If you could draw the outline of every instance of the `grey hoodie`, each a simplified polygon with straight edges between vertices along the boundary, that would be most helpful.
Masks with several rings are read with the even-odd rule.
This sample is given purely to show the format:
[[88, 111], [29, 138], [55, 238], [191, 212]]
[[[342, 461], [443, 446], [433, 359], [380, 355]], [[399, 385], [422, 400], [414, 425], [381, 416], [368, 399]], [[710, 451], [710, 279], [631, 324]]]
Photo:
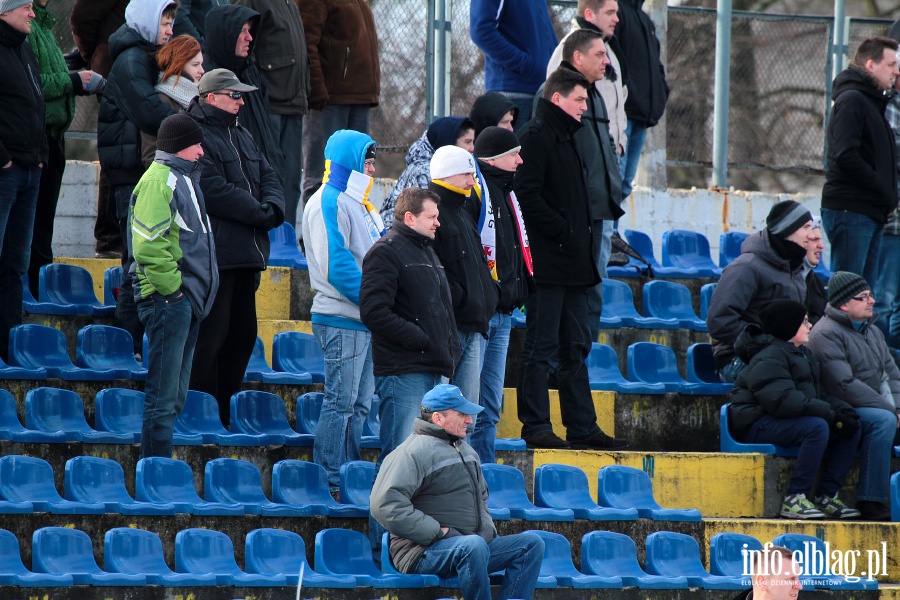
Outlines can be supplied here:
[[136, 30], [145, 41], [154, 45], [158, 44], [160, 24], [163, 11], [170, 5], [175, 3], [171, 0], [132, 0], [128, 5], [125, 12], [126, 25]]

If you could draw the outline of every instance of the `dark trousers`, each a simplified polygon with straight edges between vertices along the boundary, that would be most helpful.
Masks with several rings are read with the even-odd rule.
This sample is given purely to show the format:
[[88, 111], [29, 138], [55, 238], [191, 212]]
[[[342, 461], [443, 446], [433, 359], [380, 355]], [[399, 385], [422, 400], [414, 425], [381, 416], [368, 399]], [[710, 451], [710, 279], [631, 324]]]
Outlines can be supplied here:
[[116, 203], [114, 189], [110, 186], [102, 168], [99, 169], [98, 184], [97, 216], [94, 227], [95, 252], [102, 253], [110, 252], [115, 253], [120, 253], [124, 251], [125, 242], [121, 236], [116, 215]]
[[123, 279], [116, 301], [115, 317], [117, 326], [129, 332], [132, 336], [135, 353], [142, 353], [144, 325], [139, 318], [134, 296], [134, 282], [129, 273], [133, 261], [130, 240], [130, 229], [128, 219], [129, 206], [134, 186], [115, 186], [114, 193], [116, 204], [116, 215], [121, 238], [126, 241], [125, 250], [122, 255]]
[[51, 136], [48, 130], [47, 135], [49, 147], [49, 158], [41, 172], [41, 178], [37, 201], [28, 272], [29, 286], [35, 299], [39, 297], [39, 271], [42, 266], [53, 262], [52, 244], [54, 228], [54, 223], [63, 174], [66, 166], [65, 151], [65, 143], [63, 138], [58, 139]]
[[752, 427], [747, 436], [746, 443], [765, 443], [783, 446], [800, 446], [794, 470], [787, 494], [804, 493], [810, 498], [816, 474], [821, 466], [822, 470], [817, 491], [818, 495], [833, 496], [842, 487], [844, 480], [854, 458], [860, 439], [861, 429], [852, 437], [841, 439], [830, 435], [829, 424], [821, 418], [808, 416], [782, 419], [767, 415], [757, 421]]
[[586, 287], [539, 286], [526, 302], [526, 333], [519, 372], [518, 391], [518, 416], [522, 424], [522, 437], [551, 430], [548, 383], [551, 359], [558, 355], [557, 377], [562, 420], [567, 432], [567, 439], [577, 441], [587, 439], [599, 433], [585, 361], [591, 348], [587, 325], [588, 303]]
[[219, 275], [219, 288], [210, 313], [201, 323], [191, 372], [190, 389], [209, 393], [217, 399], [223, 426], [230, 427], [230, 400], [232, 395], [240, 391], [243, 379], [257, 337], [257, 320], [255, 298], [257, 283], [257, 271], [245, 269], [221, 271]]

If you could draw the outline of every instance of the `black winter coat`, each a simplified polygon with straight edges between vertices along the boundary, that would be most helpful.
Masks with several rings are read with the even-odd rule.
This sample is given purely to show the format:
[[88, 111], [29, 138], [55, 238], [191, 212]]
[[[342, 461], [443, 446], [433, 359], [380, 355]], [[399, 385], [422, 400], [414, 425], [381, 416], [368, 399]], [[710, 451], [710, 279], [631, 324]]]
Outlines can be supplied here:
[[533, 261], [535, 283], [539, 285], [585, 287], [593, 286], [601, 281], [595, 264], [591, 229], [592, 221], [582, 159], [575, 142], [575, 134], [583, 125], [557, 106], [543, 98], [539, 98], [534, 117], [524, 128], [519, 138], [522, 146], [520, 153], [524, 163], [516, 172], [514, 184], [527, 229]]
[[839, 409], [853, 409], [848, 404], [834, 397], [827, 396], [821, 384], [818, 362], [806, 347], [799, 347], [764, 333], [757, 326], [750, 325], [742, 332], [736, 343], [737, 354], [747, 365], [737, 376], [732, 393], [732, 403], [729, 409], [729, 422], [731, 433], [739, 440], [745, 439], [753, 424], [767, 414], [777, 418], [792, 418], [804, 416], [819, 417], [830, 423]]
[[886, 223], [889, 215], [897, 206], [897, 161], [893, 132], [883, 115], [890, 96], [879, 88], [868, 74], [851, 65], [835, 78], [832, 96], [834, 102], [827, 132], [826, 182], [822, 192], [822, 207], [837, 210], [847, 210], [865, 215], [879, 223]]
[[625, 108], [628, 119], [650, 127], [658, 123], [664, 112], [669, 94], [669, 87], [666, 80], [665, 69], [661, 62], [660, 43], [657, 37], [655, 24], [642, 9], [644, 0], [620, 0], [618, 13], [619, 21], [614, 32], [614, 37], [618, 40], [621, 53], [617, 52], [620, 63], [624, 63], [627, 78], [623, 83], [628, 86], [629, 91]]
[[432, 182], [428, 188], [440, 197], [440, 226], [436, 232], [433, 248], [444, 268], [450, 289], [457, 329], [462, 332], [487, 334], [490, 319], [494, 315], [499, 299], [499, 287], [491, 276], [478, 231], [470, 213], [466, 209], [467, 197]]
[[375, 376], [415, 373], [437, 373], [448, 378], [452, 376], [460, 355], [460, 350], [449, 286], [442, 266], [432, 247], [432, 240], [416, 232], [401, 222], [395, 222], [390, 231], [370, 248], [363, 260], [360, 294], [360, 316], [363, 323], [372, 333], [372, 353]]
[[[283, 223], [284, 207], [283, 191], [274, 171], [259, 150], [249, 132], [237, 123], [235, 115], [204, 103], [195, 97], [186, 112], [198, 122], [204, 134], [203, 147], [205, 156], [200, 159], [201, 173], [200, 183], [211, 220], [216, 243], [216, 253], [219, 270], [244, 269], [265, 270], [269, 252], [268, 229]], [[272, 223], [263, 207], [264, 202], [273, 207], [276, 217]]]
[[40, 72], [37, 59], [31, 47], [26, 41], [27, 35], [14, 29], [5, 22], [0, 20], [0, 79], [3, 83], [2, 100], [0, 112], [0, 168], [12, 161], [24, 168], [32, 168], [48, 161], [48, 147], [45, 132], [45, 112]]
[[141, 155], [142, 144], [141, 132], [156, 137], [161, 122], [175, 111], [160, 99], [154, 87], [157, 83], [159, 71], [155, 56], [158, 46], [145, 41], [136, 29], [123, 25], [110, 37], [109, 44], [110, 56], [114, 62], [100, 104], [98, 118], [98, 152], [101, 165], [111, 186], [136, 185], [145, 170]]

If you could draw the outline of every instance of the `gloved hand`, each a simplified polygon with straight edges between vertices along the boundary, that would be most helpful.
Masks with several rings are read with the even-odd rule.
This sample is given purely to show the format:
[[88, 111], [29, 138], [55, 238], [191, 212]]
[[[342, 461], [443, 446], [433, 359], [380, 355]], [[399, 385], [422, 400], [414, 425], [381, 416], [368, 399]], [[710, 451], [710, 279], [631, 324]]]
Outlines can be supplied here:
[[71, 71], [76, 71], [81, 70], [88, 66], [86, 62], [78, 49], [76, 48], [68, 53], [63, 55], [68, 69]]
[[859, 421], [860, 418], [857, 412], [848, 408], [837, 410], [831, 424], [831, 431], [841, 439], [851, 438], [859, 430], [860, 426]]
[[260, 207], [264, 214], [264, 218], [260, 226], [267, 231], [277, 226], [277, 221], [278, 217], [277, 212], [271, 204], [267, 202], [262, 202]]
[[106, 79], [98, 73], [92, 72], [89, 82], [84, 87], [85, 91], [91, 94], [101, 94], [106, 84]]

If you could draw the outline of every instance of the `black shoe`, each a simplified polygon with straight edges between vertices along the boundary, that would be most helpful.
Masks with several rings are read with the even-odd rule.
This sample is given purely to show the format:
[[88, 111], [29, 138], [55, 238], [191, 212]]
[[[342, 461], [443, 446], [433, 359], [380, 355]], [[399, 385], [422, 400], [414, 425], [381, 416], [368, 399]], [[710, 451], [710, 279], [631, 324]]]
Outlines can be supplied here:
[[868, 521], [891, 521], [891, 512], [889, 507], [884, 503], [873, 501], [858, 501], [856, 507], [861, 514], [861, 519]]
[[528, 436], [522, 436], [528, 448], [563, 449], [570, 449], [570, 443], [560, 438], [552, 431], [544, 431]]
[[573, 449], [589, 449], [612, 450], [621, 450], [629, 447], [629, 442], [624, 439], [615, 438], [608, 435], [601, 431], [593, 437], [582, 440], [568, 440]]

